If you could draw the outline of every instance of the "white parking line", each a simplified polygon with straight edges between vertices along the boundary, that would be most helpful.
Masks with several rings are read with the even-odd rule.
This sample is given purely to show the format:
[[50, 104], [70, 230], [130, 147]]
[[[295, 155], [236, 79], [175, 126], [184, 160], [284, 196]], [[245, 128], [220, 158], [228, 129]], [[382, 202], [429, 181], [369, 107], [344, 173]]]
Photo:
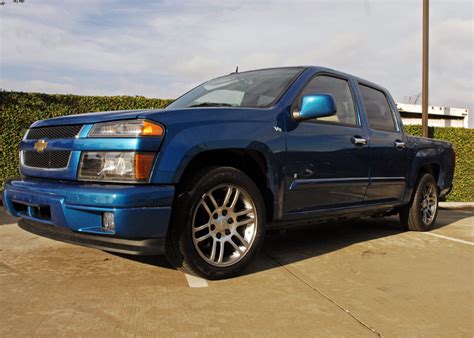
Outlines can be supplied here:
[[199, 288], [208, 287], [208, 284], [206, 280], [202, 278], [190, 275], [185, 273], [185, 274], [189, 287], [194, 288]]
[[430, 232], [423, 232], [423, 234], [430, 235], [436, 237], [445, 239], [461, 243], [470, 245], [474, 245], [474, 243], [472, 242], [459, 239], [446, 236]]

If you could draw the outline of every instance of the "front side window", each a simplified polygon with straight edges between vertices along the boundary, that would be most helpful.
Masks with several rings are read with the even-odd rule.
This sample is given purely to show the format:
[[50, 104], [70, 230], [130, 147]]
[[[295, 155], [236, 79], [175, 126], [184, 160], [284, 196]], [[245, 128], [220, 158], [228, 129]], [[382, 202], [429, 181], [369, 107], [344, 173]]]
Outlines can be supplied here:
[[392, 132], [393, 131], [397, 131], [396, 123], [391, 109], [387, 99], [383, 92], [367, 86], [363, 85], [358, 85], [362, 96], [363, 102], [365, 109], [371, 128], [375, 130], [386, 131]]
[[176, 100], [166, 109], [173, 109], [193, 107], [265, 107], [273, 105], [283, 94], [291, 83], [301, 72], [303, 68], [276, 68], [239, 73], [235, 73], [211, 80], [193, 89]]
[[347, 81], [343, 79], [325, 75], [318, 75], [308, 82], [308, 83], [298, 97], [292, 110], [299, 111], [302, 97], [306, 95], [319, 94], [331, 94], [334, 96], [337, 109], [336, 115], [327, 117], [318, 118], [310, 121], [317, 122], [326, 122], [346, 125], [351, 126], [357, 126], [357, 114], [355, 110], [353, 99], [350, 87]]

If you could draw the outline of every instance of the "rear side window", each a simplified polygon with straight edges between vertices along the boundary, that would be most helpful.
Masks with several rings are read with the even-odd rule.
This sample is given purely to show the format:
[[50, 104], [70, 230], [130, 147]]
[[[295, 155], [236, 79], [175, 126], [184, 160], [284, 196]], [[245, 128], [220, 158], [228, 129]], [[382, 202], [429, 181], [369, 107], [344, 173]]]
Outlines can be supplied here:
[[339, 78], [323, 75], [318, 75], [308, 82], [295, 103], [294, 111], [300, 109], [301, 100], [303, 96], [307, 95], [324, 93], [333, 95], [334, 96], [337, 109], [337, 114], [333, 116], [319, 118], [311, 121], [318, 122], [327, 122], [341, 124], [351, 126], [357, 126], [357, 118], [352, 95], [351, 90], [347, 81]]
[[396, 125], [393, 114], [387, 99], [383, 92], [364, 85], [359, 85], [359, 87], [362, 97], [365, 109], [371, 128], [375, 130], [386, 131], [397, 131]]

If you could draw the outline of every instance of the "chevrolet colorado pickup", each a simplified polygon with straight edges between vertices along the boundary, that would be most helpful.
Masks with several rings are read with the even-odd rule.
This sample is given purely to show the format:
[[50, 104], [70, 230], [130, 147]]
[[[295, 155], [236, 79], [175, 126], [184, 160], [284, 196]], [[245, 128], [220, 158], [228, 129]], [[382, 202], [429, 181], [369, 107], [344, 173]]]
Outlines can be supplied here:
[[141, 255], [165, 255], [174, 266], [209, 279], [227, 278], [238, 274], [256, 254], [263, 241], [266, 230], [306, 223], [398, 214], [403, 225], [414, 231], [430, 231], [436, 219], [439, 198], [447, 194], [452, 187], [455, 153], [450, 143], [406, 135], [394, 101], [386, 89], [365, 80], [334, 70], [318, 67], [287, 67], [235, 73], [208, 81], [184, 94], [165, 109], [90, 113], [38, 121], [31, 125], [20, 145], [20, 178], [6, 182], [3, 199], [9, 213], [20, 218], [19, 227], [42, 236], [114, 252]]

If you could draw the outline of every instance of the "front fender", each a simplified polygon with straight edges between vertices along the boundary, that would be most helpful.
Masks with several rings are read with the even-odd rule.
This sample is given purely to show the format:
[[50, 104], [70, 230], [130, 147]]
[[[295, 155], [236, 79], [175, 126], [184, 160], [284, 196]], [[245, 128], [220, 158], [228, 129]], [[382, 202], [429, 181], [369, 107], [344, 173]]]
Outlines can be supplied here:
[[285, 147], [284, 134], [274, 129], [271, 123], [264, 121], [257, 122], [255, 121], [248, 122], [236, 121], [227, 122], [211, 122], [188, 127], [179, 131], [174, 134], [171, 132], [167, 134], [163, 145], [160, 152], [152, 175], [151, 182], [159, 184], [177, 184], [186, 167], [195, 156], [202, 152], [212, 150], [239, 149], [255, 150], [261, 153], [265, 158], [267, 162], [268, 168], [275, 168], [276, 162], [279, 162], [278, 157], [284, 153]]

